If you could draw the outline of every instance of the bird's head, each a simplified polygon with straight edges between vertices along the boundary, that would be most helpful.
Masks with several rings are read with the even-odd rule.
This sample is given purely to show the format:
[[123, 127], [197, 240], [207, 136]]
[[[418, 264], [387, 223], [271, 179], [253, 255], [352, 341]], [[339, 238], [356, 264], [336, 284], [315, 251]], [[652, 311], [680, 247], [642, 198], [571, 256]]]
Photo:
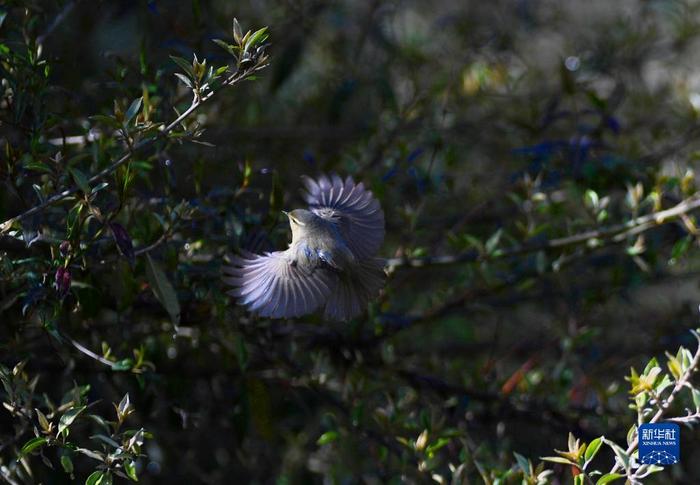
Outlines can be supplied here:
[[299, 236], [311, 230], [316, 220], [317, 216], [310, 211], [303, 209], [296, 209], [289, 212], [285, 212], [289, 220], [293, 236]]

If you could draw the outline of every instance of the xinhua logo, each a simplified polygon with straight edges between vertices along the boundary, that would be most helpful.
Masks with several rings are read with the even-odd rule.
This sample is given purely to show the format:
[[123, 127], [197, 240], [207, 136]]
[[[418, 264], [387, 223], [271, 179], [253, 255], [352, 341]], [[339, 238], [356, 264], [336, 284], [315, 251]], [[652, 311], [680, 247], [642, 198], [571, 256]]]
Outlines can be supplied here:
[[678, 425], [674, 423], [655, 423], [651, 424], [643, 424], [638, 428], [639, 445], [638, 449], [639, 453], [639, 461], [644, 464], [668, 465], [678, 463], [680, 459], [680, 429]]

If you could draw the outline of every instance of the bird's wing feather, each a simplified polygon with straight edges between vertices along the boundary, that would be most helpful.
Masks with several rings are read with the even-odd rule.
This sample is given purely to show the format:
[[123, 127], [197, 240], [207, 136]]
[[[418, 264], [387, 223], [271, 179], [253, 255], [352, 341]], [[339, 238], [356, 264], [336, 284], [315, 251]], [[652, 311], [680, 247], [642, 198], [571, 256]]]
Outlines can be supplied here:
[[326, 301], [334, 285], [336, 276], [331, 272], [323, 268], [318, 268], [305, 272], [293, 263], [293, 256], [288, 250], [261, 255], [245, 252], [239, 257], [232, 257], [232, 266], [225, 266], [223, 281], [233, 287], [228, 294], [238, 298], [239, 303], [262, 316], [276, 318], [285, 318], [296, 317], [313, 312]]
[[385, 229], [384, 214], [378, 201], [374, 197], [371, 191], [367, 190], [362, 183], [355, 184], [351, 177], [347, 177], [344, 182], [338, 175], [334, 174], [330, 177], [322, 175], [316, 180], [306, 176], [302, 178], [307, 190], [304, 196], [310, 210], [321, 217], [336, 224], [350, 249], [356, 258], [361, 259], [372, 257], [377, 253], [383, 241]]

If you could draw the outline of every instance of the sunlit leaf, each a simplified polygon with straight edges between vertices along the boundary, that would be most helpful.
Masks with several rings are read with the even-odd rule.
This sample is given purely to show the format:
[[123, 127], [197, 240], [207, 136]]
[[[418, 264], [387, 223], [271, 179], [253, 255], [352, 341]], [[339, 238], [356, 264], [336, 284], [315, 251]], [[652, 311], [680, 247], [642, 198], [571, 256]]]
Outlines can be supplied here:
[[125, 117], [125, 125], [131, 122], [140, 110], [142, 105], [143, 97], [139, 97], [132, 102], [126, 112]]
[[60, 434], [72, 424], [75, 420], [82, 412], [86, 408], [85, 406], [81, 406], [70, 409], [63, 414], [59, 421], [58, 430], [58, 434]]
[[600, 449], [603, 443], [603, 437], [599, 437], [591, 441], [588, 445], [585, 452], [584, 459], [585, 459], [584, 468], [592, 461]]
[[324, 445], [332, 442], [338, 439], [339, 435], [337, 431], [329, 431], [324, 433], [319, 437], [317, 441], [317, 445]]
[[23, 455], [30, 453], [35, 450], [43, 446], [47, 443], [47, 439], [44, 437], [35, 437], [26, 442], [21, 448], [20, 453]]
[[610, 483], [618, 479], [623, 478], [626, 476], [621, 474], [615, 473], [610, 473], [602, 476], [597, 480], [596, 485], [604, 485], [608, 483]]

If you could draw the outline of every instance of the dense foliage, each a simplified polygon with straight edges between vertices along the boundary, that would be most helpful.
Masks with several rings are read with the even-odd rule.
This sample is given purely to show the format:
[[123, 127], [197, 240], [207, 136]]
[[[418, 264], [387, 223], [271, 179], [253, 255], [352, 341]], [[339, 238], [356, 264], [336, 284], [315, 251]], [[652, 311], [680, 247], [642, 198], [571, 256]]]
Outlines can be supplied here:
[[[700, 478], [696, 424], [700, 416], [698, 369], [698, 225], [695, 215], [700, 199], [694, 171], [700, 157], [700, 81], [696, 60], [700, 36], [700, 5], [690, 0], [432, 2], [299, 0], [295, 2], [7, 0], [0, 7], [0, 343], [0, 479], [8, 483], [230, 483], [381, 482], [496, 483], [692, 483]], [[228, 255], [242, 249], [261, 251], [285, 248], [290, 233], [280, 210], [300, 207], [300, 175], [332, 172], [352, 176], [372, 189], [387, 214], [387, 287], [361, 318], [332, 324], [315, 315], [289, 321], [251, 316], [228, 297], [219, 275]], [[666, 468], [637, 465], [637, 425], [665, 420], [682, 423], [682, 463]]]

